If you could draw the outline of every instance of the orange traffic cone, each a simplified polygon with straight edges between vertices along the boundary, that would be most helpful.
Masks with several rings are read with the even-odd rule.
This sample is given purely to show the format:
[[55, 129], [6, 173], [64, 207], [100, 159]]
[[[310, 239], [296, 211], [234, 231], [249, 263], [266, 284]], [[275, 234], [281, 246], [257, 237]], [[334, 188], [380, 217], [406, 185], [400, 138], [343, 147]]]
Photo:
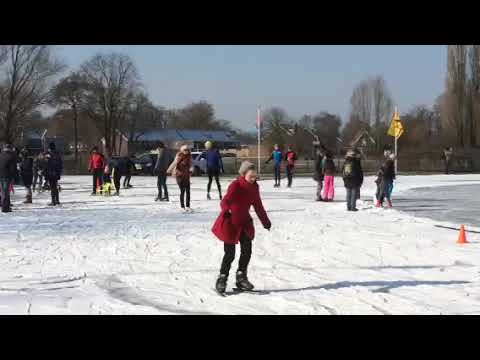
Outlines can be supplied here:
[[465, 228], [464, 225], [461, 225], [459, 237], [457, 243], [458, 244], [467, 244], [468, 242], [466, 238]]

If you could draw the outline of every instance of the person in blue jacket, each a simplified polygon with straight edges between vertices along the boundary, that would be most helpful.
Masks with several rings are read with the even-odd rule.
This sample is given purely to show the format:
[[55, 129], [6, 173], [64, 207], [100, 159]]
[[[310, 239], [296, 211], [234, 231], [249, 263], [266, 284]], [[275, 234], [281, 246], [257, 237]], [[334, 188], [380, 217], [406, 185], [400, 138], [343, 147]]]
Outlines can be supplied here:
[[213, 146], [212, 141], [207, 141], [205, 144], [206, 152], [201, 155], [201, 158], [204, 158], [206, 161], [206, 171], [209, 178], [207, 189], [207, 199], [209, 200], [211, 199], [210, 192], [213, 178], [215, 178], [216, 183], [219, 194], [219, 199], [222, 200], [222, 196], [221, 187], [219, 179], [220, 172], [224, 173], [222, 158], [217, 148]]
[[268, 164], [271, 160], [274, 160], [274, 167], [275, 183], [274, 187], [280, 187], [281, 173], [281, 165], [283, 157], [282, 151], [280, 149], [278, 144], [274, 144], [274, 150], [271, 155], [269, 159], [264, 163]]

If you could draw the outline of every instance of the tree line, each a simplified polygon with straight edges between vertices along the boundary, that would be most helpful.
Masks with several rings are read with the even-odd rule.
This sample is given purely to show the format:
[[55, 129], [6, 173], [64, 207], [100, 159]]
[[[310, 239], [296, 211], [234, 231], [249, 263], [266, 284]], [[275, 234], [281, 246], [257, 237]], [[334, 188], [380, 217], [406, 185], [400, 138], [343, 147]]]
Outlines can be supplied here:
[[[52, 46], [40, 45], [0, 45], [0, 142], [14, 142], [19, 139], [23, 130], [29, 128], [53, 127], [54, 132], [66, 135], [66, 140], [74, 142], [75, 158], [78, 157], [78, 139], [95, 143], [102, 137], [107, 146], [114, 151], [118, 148], [116, 131], [126, 134], [131, 141], [149, 129], [169, 128], [237, 131], [240, 136], [249, 137], [227, 121], [216, 117], [213, 105], [205, 101], [198, 101], [179, 109], [170, 109], [154, 104], [141, 81], [138, 70], [133, 60], [127, 55], [120, 53], [100, 53], [93, 56], [78, 67], [66, 73], [67, 67], [59, 61]], [[45, 118], [40, 110], [48, 108], [54, 109], [53, 115]]]
[[[0, 45], [0, 141], [11, 142], [18, 140], [23, 130], [29, 128], [53, 127], [74, 144], [75, 151], [80, 138], [84, 142], [93, 141], [98, 142], [98, 137], [104, 138], [107, 146], [114, 150], [118, 147], [116, 134], [117, 130], [128, 136], [130, 140], [150, 129], [170, 128], [216, 130], [235, 130], [241, 140], [248, 143], [254, 142], [255, 136], [235, 128], [229, 121], [217, 118], [212, 104], [202, 101], [191, 103], [180, 109], [168, 109], [153, 102], [141, 81], [135, 62], [128, 55], [113, 52], [96, 54], [76, 68], [67, 73], [67, 67], [56, 56], [54, 47], [45, 45]], [[445, 89], [432, 106], [418, 105], [401, 114], [405, 130], [400, 142], [401, 149], [419, 151], [439, 148], [443, 146], [474, 147], [478, 146], [480, 126], [480, 45], [448, 45]], [[375, 141], [375, 149], [379, 154], [385, 145], [392, 143], [392, 139], [386, 135], [393, 114], [395, 102], [386, 82], [382, 76], [378, 75], [362, 80], [351, 92], [349, 117], [342, 120], [340, 116], [326, 111], [305, 115], [297, 119], [293, 118], [282, 107], [273, 107], [263, 112], [262, 132], [264, 144], [271, 145], [278, 143], [283, 146], [290, 143], [295, 144], [299, 153], [311, 152], [312, 133], [316, 134], [328, 148], [346, 147], [361, 131], [367, 131]], [[45, 118], [40, 111], [46, 108], [54, 109], [53, 115]]]

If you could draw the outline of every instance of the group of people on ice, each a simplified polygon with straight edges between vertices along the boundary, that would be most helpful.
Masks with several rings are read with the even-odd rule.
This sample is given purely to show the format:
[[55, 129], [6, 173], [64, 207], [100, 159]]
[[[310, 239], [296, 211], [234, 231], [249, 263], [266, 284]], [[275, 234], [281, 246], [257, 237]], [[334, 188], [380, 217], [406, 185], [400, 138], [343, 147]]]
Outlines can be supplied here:
[[[327, 149], [323, 146], [317, 146], [315, 155], [313, 179], [317, 182], [316, 197], [316, 201], [332, 202], [335, 195], [335, 186], [334, 181], [337, 170], [332, 152]], [[363, 184], [364, 175], [361, 163], [362, 154], [357, 148], [347, 151], [341, 171], [341, 175], [346, 189], [346, 202], [348, 211], [358, 211], [356, 203], [360, 198], [360, 189]], [[390, 150], [385, 150], [384, 155], [384, 159], [377, 173], [377, 178], [375, 181], [377, 185], [377, 190], [375, 196], [375, 203], [376, 207], [382, 207], [385, 201], [388, 207], [392, 207], [391, 196], [393, 188], [393, 182], [395, 178], [394, 155]], [[278, 144], [274, 144], [274, 149], [266, 163], [274, 162], [274, 187], [280, 187], [281, 181], [281, 176], [282, 162], [286, 161], [286, 174], [288, 181], [288, 188], [292, 186], [295, 164], [298, 155], [293, 151], [293, 147], [289, 145], [285, 154], [283, 154]]]
[[59, 195], [60, 188], [58, 184], [63, 170], [63, 161], [60, 155], [56, 150], [55, 142], [50, 144], [47, 151], [41, 153], [34, 157], [27, 148], [23, 148], [20, 152], [11, 144], [7, 143], [2, 148], [0, 154], [0, 192], [1, 212], [6, 213], [12, 211], [10, 195], [14, 190], [14, 184], [20, 178], [26, 190], [26, 198], [24, 202], [26, 204], [32, 203], [33, 195], [37, 188], [39, 192], [47, 189], [51, 190], [51, 202], [47, 205], [55, 206], [60, 204]]
[[[134, 163], [130, 157], [123, 158], [117, 157], [113, 157], [108, 150], [106, 156], [99, 152], [98, 147], [94, 147], [91, 152], [89, 163], [89, 172], [91, 172], [93, 177], [93, 184], [92, 197], [98, 194], [118, 196], [120, 195], [121, 181], [121, 177], [125, 176], [123, 185], [125, 189], [134, 187], [130, 183], [131, 176]], [[112, 194], [112, 190], [116, 191]]]

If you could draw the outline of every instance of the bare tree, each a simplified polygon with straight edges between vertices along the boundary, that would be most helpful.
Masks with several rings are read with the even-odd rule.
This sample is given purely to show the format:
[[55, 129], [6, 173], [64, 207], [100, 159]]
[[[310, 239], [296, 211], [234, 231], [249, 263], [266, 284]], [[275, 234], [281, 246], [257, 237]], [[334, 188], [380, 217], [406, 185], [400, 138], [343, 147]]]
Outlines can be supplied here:
[[117, 53], [111, 53], [107, 54], [98, 54], [81, 65], [80, 74], [85, 77], [87, 84], [87, 90], [85, 94], [85, 109], [88, 115], [96, 122], [101, 125], [106, 146], [110, 149], [115, 149], [116, 132], [120, 125], [120, 121], [122, 117], [122, 113], [128, 106], [132, 100], [132, 95], [139, 86], [139, 76], [135, 65], [129, 56]]
[[37, 109], [48, 101], [49, 91], [51, 87], [51, 83], [58, 74], [62, 71], [64, 67], [56, 58], [51, 46], [41, 45], [2, 45], [0, 51], [0, 60], [3, 59], [3, 63], [0, 61], [0, 136], [2, 140], [12, 142], [18, 135], [16, 132], [31, 112]]
[[287, 142], [288, 136], [284, 129], [290, 128], [291, 122], [289, 117], [285, 110], [281, 108], [277, 107], [273, 107], [263, 112], [262, 121], [262, 132], [266, 141], [268, 145], [278, 144], [283, 148]]
[[393, 112], [393, 101], [390, 92], [384, 79], [380, 76], [376, 76], [367, 79], [361, 82], [354, 90], [350, 102], [351, 106], [350, 119], [354, 119], [356, 124], [363, 124], [363, 129], [372, 131], [377, 145], [377, 150], [380, 150], [385, 140], [387, 127]]
[[314, 116], [313, 121], [315, 132], [322, 140], [325, 146], [329, 149], [335, 149], [338, 143], [337, 138], [341, 137], [340, 136], [340, 128], [342, 124], [341, 119], [338, 115], [334, 115], [327, 112], [322, 112]]
[[471, 45], [469, 51], [469, 84], [468, 88], [469, 92], [469, 107], [468, 111], [469, 115], [469, 120], [470, 146], [475, 147], [477, 144], [478, 133], [480, 121], [480, 45]]
[[79, 113], [81, 110], [87, 86], [87, 83], [84, 77], [77, 73], [71, 73], [70, 75], [60, 80], [58, 84], [52, 89], [52, 94], [50, 102], [51, 105], [56, 106], [66, 107], [72, 110], [73, 118], [74, 145], [75, 147], [75, 162], [77, 165], [78, 159], [78, 121]]
[[364, 124], [369, 127], [372, 125], [373, 113], [372, 105], [373, 103], [372, 92], [368, 81], [364, 80], [354, 89], [350, 101], [351, 108], [350, 112], [356, 119]]
[[444, 128], [448, 128], [456, 132], [456, 143], [462, 147], [466, 145], [465, 138], [466, 106], [467, 95], [466, 88], [466, 63], [467, 47], [464, 45], [449, 45], [448, 50], [446, 92], [445, 107], [445, 121]]

